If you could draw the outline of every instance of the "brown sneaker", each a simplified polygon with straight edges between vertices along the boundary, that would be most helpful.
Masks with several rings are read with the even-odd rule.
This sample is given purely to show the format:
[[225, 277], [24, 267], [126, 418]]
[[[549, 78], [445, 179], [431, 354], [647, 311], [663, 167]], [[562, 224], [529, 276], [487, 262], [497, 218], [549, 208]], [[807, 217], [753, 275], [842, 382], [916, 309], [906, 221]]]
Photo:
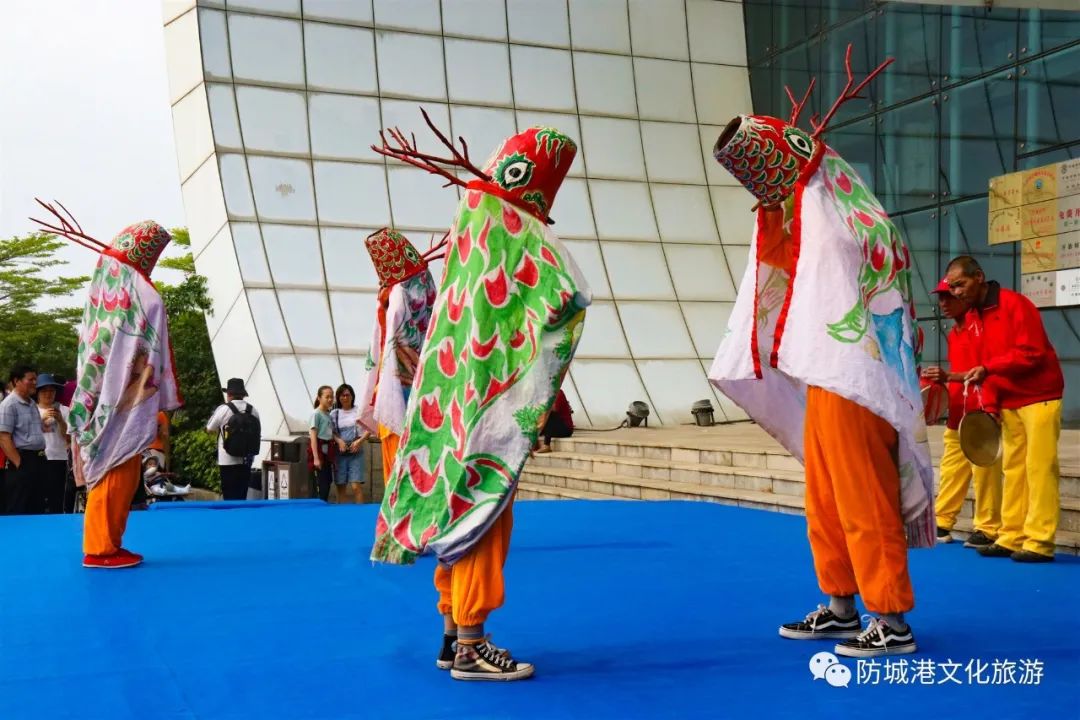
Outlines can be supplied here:
[[509, 681], [525, 679], [532, 676], [534, 672], [534, 665], [513, 660], [508, 652], [495, 646], [486, 639], [482, 642], [475, 644], [459, 643], [457, 651], [451, 671], [451, 676], [458, 680], [486, 680]]

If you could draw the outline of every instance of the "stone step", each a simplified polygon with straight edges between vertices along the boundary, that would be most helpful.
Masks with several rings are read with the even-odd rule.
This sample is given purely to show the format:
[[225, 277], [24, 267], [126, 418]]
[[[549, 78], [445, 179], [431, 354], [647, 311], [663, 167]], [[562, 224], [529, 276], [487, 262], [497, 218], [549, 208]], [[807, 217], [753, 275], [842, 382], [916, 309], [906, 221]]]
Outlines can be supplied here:
[[[1059, 528], [1055, 538], [1057, 551], [1061, 553], [1075, 555], [1080, 554], [1080, 532], [1067, 530]], [[953, 537], [965, 540], [973, 532], [974, 528], [970, 518], [958, 518], [957, 522], [952, 531]]]
[[585, 471], [556, 468], [530, 467], [526, 468], [521, 477], [522, 481], [532, 484], [596, 493], [608, 498], [617, 497], [632, 499], [681, 499], [698, 500], [780, 511], [801, 512], [803, 505], [802, 498], [795, 495], [743, 488], [710, 485], [615, 475], [597, 476]]
[[630, 444], [625, 441], [610, 439], [594, 433], [577, 438], [554, 439], [554, 447], [562, 452], [613, 457], [674, 461], [700, 464], [798, 471], [802, 471], [802, 465], [780, 446], [761, 448], [748, 448], [744, 450], [699, 448], [670, 445]]
[[528, 468], [538, 467], [587, 472], [601, 478], [614, 475], [659, 480], [778, 492], [802, 495], [804, 482], [802, 470], [774, 469], [642, 458], [616, 457], [559, 450], [555, 452], [536, 455], [528, 464]]
[[[681, 499], [698, 500], [800, 514], [804, 512], [804, 482], [792, 480], [788, 471], [765, 471], [765, 476], [732, 473], [733, 468], [710, 468], [724, 472], [701, 472], [701, 477], [715, 480], [715, 482], [686, 482], [617, 474], [601, 474], [576, 468], [550, 467], [530, 463], [522, 474], [522, 481], [532, 486], [552, 488], [548, 496], [563, 497], [585, 497], [596, 499], [617, 497], [631, 499]], [[1080, 548], [1080, 499], [1062, 497], [1058, 541], [1063, 550], [1075, 552]], [[973, 512], [973, 498], [965, 500], [957, 519], [958, 527], [969, 527]], [[570, 496], [559, 489], [577, 493]]]
[[[587, 473], [589, 480], [603, 481], [613, 476], [636, 478], [768, 492], [804, 498], [805, 492], [805, 477], [802, 471], [712, 465], [677, 461], [590, 454], [560, 450], [550, 453], [538, 454], [529, 463], [527, 469], [539, 468]], [[1080, 498], [1066, 493], [1075, 478], [1062, 478], [1061, 509], [1061, 530], [1080, 531]], [[958, 517], [970, 518], [973, 513], [973, 488], [969, 487], [966, 499]], [[621, 490], [631, 497], [639, 497], [630, 490]], [[938, 483], [938, 472], [934, 481]]]
[[[1067, 499], [1080, 500], [1080, 477], [1063, 475], [1060, 478], [1059, 489], [1059, 493], [1063, 501]], [[935, 467], [934, 474], [934, 486], [936, 492], [940, 486], [940, 469]], [[971, 487], [969, 487], [969, 492], [968, 497], [973, 497]]]
[[625, 498], [587, 491], [528, 482], [523, 479], [519, 482], [516, 497], [520, 499], [545, 500], [570, 499], [607, 500], [621, 500]]
[[[800, 480], [804, 470], [803, 465], [778, 445], [771, 447], [749, 447], [742, 451], [725, 449], [721, 450], [683, 447], [663, 444], [651, 445], [635, 445], [593, 434], [588, 434], [581, 438], [554, 439], [555, 453], [537, 455], [534, 460], [541, 464], [546, 464], [541, 458], [554, 456], [563, 458], [565, 462], [588, 459], [596, 462], [621, 463], [626, 464], [629, 458], [658, 461], [667, 460], [673, 468], [678, 463], [726, 468], [780, 470], [797, 473], [797, 477], [788, 477], [783, 479]], [[1071, 467], [1062, 469], [1060, 492], [1062, 497], [1080, 498], [1080, 474], [1076, 474], [1076, 469]], [[551, 465], [560, 465], [584, 469], [582, 463], [566, 465], [557, 461]], [[935, 483], [939, 473], [935, 467]]]

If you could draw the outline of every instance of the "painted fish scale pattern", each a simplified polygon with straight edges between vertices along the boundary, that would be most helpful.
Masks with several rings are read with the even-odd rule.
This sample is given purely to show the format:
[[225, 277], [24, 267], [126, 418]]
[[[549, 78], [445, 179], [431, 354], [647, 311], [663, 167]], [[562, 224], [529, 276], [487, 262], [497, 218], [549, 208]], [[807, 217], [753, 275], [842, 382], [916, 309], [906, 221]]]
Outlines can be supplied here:
[[[397, 457], [377, 523], [374, 560], [410, 563], [428, 542], [443, 535], [486, 504], [498, 503], [515, 481], [521, 467], [511, 467], [500, 453], [491, 452], [491, 434], [474, 432], [505, 394], [534, 370], [545, 339], [558, 338], [556, 353], [564, 368], [551, 379], [551, 398], [574, 351], [584, 313], [572, 302], [579, 289], [555, 246], [547, 241], [540, 221], [491, 195], [468, 190], [460, 206], [446, 260], [446, 269], [421, 356]], [[520, 407], [498, 432], [534, 440], [546, 407]]]

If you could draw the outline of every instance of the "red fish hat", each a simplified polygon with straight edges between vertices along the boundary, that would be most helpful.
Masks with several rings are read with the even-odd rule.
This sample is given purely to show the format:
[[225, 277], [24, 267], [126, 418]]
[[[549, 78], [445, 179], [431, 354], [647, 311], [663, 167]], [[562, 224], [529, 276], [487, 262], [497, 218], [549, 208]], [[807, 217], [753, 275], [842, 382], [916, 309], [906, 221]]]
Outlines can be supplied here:
[[801, 129], [774, 117], [741, 115], [731, 121], [718, 139], [713, 152], [716, 159], [742, 184], [766, 206], [776, 205], [791, 194], [799, 177], [806, 171], [810, 174], [817, 166], [825, 145]]
[[133, 267], [147, 277], [152, 272], [162, 252], [171, 240], [171, 236], [167, 230], [159, 224], [149, 219], [129, 226], [116, 235], [104, 254], [112, 256]]
[[572, 139], [553, 128], [537, 126], [509, 137], [491, 157], [483, 171], [491, 180], [473, 180], [467, 186], [496, 195], [521, 208], [545, 222], [551, 222], [549, 215], [555, 197], [577, 153], [577, 145]]
[[383, 228], [365, 238], [365, 245], [375, 267], [379, 279], [380, 287], [387, 288], [414, 276], [427, 267], [427, 262], [404, 235], [388, 228]]
[[837, 99], [822, 119], [816, 114], [810, 118], [811, 132], [806, 132], [797, 127], [799, 117], [810, 97], [817, 80], [812, 79], [802, 99], [797, 102], [789, 87], [784, 89], [793, 107], [788, 122], [769, 116], [738, 116], [727, 125], [714, 146], [713, 156], [760, 201], [759, 206], [775, 206], [792, 194], [799, 179], [809, 178], [816, 170], [826, 147], [820, 137], [842, 104], [856, 98], [862, 98], [861, 91], [895, 59], [889, 57], [856, 86], [851, 63], [852, 45], [848, 44], [845, 55], [846, 84]]

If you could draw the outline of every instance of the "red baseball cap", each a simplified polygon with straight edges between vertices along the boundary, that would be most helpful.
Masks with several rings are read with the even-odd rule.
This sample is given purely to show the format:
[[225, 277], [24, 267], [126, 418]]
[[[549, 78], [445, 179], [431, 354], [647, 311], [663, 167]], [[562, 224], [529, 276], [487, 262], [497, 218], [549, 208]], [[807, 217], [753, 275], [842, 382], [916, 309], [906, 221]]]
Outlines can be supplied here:
[[933, 293], [944, 293], [951, 294], [951, 289], [948, 283], [946, 278], [942, 278], [932, 292]]

